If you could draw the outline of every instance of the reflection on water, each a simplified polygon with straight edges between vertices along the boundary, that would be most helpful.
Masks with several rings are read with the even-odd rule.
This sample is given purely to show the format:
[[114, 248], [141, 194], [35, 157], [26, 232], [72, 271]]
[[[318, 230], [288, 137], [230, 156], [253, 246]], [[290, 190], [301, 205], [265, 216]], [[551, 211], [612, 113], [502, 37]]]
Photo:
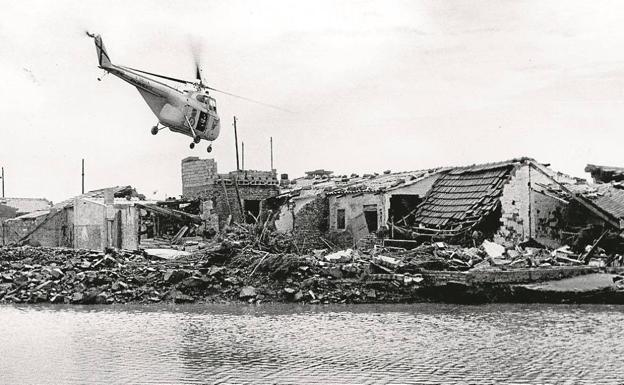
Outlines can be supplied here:
[[464, 306], [433, 304], [410, 305], [303, 306], [285, 305], [244, 306], [240, 305], [181, 305], [81, 307], [44, 306], [34, 307], [0, 306], [0, 383], [261, 383], [420, 384], [456, 383], [567, 384], [624, 383], [624, 306], [506, 305]]

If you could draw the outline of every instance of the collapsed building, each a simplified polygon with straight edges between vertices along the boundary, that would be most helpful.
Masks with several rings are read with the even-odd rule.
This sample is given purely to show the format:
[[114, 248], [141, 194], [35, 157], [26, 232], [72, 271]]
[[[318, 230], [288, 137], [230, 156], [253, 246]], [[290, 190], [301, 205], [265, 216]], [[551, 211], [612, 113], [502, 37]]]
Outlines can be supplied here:
[[130, 249], [136, 249], [138, 245], [138, 222], [134, 204], [139, 198], [135, 190], [130, 186], [122, 186], [96, 190], [72, 198], [59, 203], [46, 210], [37, 211], [10, 219], [3, 222], [3, 244], [27, 243], [35, 245], [54, 247], [68, 247], [92, 249], [102, 249], [106, 247], [114, 247]]
[[[619, 199], [621, 192], [624, 203], [624, 191], [617, 186], [599, 187], [601, 200], [577, 192], [590, 187], [585, 180], [557, 172], [531, 158], [518, 158], [500, 162], [467, 166], [361, 176], [356, 175], [335, 177], [323, 170], [309, 172], [305, 178], [295, 179], [289, 189], [269, 200], [269, 206], [277, 212], [275, 225], [278, 230], [291, 233], [303, 243], [320, 245], [328, 241], [341, 246], [356, 245], [360, 240], [372, 239], [392, 245], [418, 244], [424, 241], [444, 241], [452, 243], [478, 243], [487, 238], [507, 246], [528, 242], [554, 247], [572, 243], [580, 236], [588, 224], [619, 229], [618, 215], [624, 215], [624, 207], [619, 212], [608, 199]], [[324, 242], [314, 242], [313, 238], [321, 238]]]
[[204, 206], [208, 212], [204, 215], [212, 215], [218, 223], [219, 229], [229, 222], [240, 222], [255, 223], [263, 210], [266, 199], [277, 196], [280, 189], [280, 182], [277, 177], [276, 170], [267, 171], [245, 170], [232, 171], [226, 174], [218, 174], [217, 169], [217, 163], [212, 159], [201, 159], [197, 157], [188, 157], [182, 160], [182, 192], [183, 198], [192, 199], [199, 199], [208, 203]]
[[28, 243], [45, 246], [96, 249], [112, 247], [134, 250], [173, 247], [210, 237], [231, 223], [263, 223], [280, 232], [290, 234], [299, 249], [358, 246], [368, 242], [407, 247], [427, 241], [442, 241], [459, 244], [478, 244], [486, 238], [508, 247], [528, 242], [554, 248], [564, 245], [585, 245], [608, 229], [619, 234], [624, 227], [624, 168], [588, 165], [586, 171], [591, 172], [594, 184], [555, 171], [531, 158], [519, 158], [495, 163], [376, 174], [335, 175], [330, 171], [321, 169], [307, 172], [305, 177], [289, 180], [285, 174], [278, 179], [276, 171], [239, 170], [219, 175], [215, 160], [189, 157], [182, 160], [182, 198], [148, 202], [130, 186], [95, 190], [52, 206], [15, 216], [15, 208], [2, 226], [2, 244], [19, 244]]

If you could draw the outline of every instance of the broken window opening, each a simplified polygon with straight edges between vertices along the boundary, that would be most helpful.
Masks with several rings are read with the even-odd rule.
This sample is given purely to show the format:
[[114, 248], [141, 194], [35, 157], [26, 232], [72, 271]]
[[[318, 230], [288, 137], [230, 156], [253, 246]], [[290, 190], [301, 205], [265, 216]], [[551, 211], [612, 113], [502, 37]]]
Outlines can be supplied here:
[[422, 201], [423, 199], [417, 195], [413, 195], [398, 194], [390, 196], [390, 202], [389, 217], [393, 219], [395, 223], [400, 220], [404, 217], [408, 216], [406, 219], [408, 226], [412, 226], [414, 221], [413, 215], [409, 216], [408, 215], [413, 212]]
[[337, 209], [337, 229], [342, 230], [346, 229], [345, 210], [346, 209]]
[[251, 224], [256, 223], [258, 217], [260, 213], [260, 200], [245, 200], [243, 205], [245, 214], [245, 222]]

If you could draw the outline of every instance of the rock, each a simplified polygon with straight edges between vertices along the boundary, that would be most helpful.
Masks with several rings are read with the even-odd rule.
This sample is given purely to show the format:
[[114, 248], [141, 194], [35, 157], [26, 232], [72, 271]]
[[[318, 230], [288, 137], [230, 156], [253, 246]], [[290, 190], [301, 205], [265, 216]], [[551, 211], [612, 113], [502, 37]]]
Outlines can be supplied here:
[[489, 240], [484, 240], [482, 244], [482, 246], [488, 256], [492, 258], [500, 258], [503, 254], [505, 251], [505, 247], [502, 246], [496, 243], [488, 241]]
[[353, 259], [353, 255], [354, 253], [352, 249], [345, 249], [347, 250], [342, 250], [337, 252], [326, 255], [324, 258], [327, 262], [332, 262], [336, 263], [341, 262], [349, 262]]
[[301, 291], [297, 291], [294, 295], [293, 297], [293, 301], [297, 302], [301, 300], [303, 297], [303, 293]]
[[207, 274], [210, 276], [217, 276], [222, 275], [225, 269], [225, 267], [217, 266], [211, 266]]
[[394, 270], [396, 269], [399, 263], [399, 260], [395, 258], [381, 255], [378, 256], [373, 258], [373, 262], [374, 262], [384, 267]]
[[65, 275], [61, 269], [57, 268], [53, 268], [50, 272], [52, 276], [56, 279], [58, 279]]
[[331, 268], [327, 268], [325, 269], [325, 273], [329, 276], [330, 276], [336, 279], [341, 279], [343, 278], [343, 274], [340, 268], [333, 267]]
[[124, 290], [128, 288], [128, 286], [125, 282], [121, 281], [115, 281], [111, 286], [111, 288], [113, 291]]
[[245, 299], [254, 298], [257, 296], [255, 288], [252, 286], [245, 286], [240, 290], [239, 294], [239, 298], [245, 300]]
[[94, 300], [96, 304], [105, 304], [107, 303], [109, 298], [107, 293], [103, 292], [101, 292], [95, 296], [95, 300]]
[[83, 300], [84, 296], [82, 293], [78, 292], [77, 292], [72, 295], [71, 300], [72, 303], [81, 303]]
[[365, 291], [366, 297], [371, 299], [375, 299], [377, 298], [377, 294], [376, 291], [377, 290], [371, 289]]
[[173, 284], [179, 282], [190, 275], [189, 271], [183, 270], [167, 270], [164, 275], [163, 278], [164, 281]]
[[286, 288], [284, 288], [284, 292], [289, 295], [293, 295], [296, 291], [295, 289], [288, 287]]
[[53, 282], [50, 280], [49, 280], [42, 283], [36, 287], [35, 287], [34, 291], [36, 291], [44, 289], [48, 289], [52, 286]]
[[172, 299], [175, 303], [190, 303], [195, 302], [195, 298], [189, 295], [184, 294], [179, 291], [175, 290], [173, 290], [169, 293], [168, 297]]
[[208, 279], [199, 277], [188, 277], [180, 282], [178, 285], [178, 288], [183, 289], [191, 289], [202, 288], [208, 286], [210, 282]]

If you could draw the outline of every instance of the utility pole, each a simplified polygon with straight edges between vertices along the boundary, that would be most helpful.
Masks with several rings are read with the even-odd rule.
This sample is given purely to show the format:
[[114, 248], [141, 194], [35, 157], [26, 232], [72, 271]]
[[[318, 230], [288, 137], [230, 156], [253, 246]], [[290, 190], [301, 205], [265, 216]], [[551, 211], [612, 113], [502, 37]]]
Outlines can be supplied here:
[[2, 198], [6, 197], [5, 196], [5, 180], [4, 171], [4, 167], [2, 167], [1, 170], [1, 177], [0, 177], [2, 180]]
[[235, 115], [233, 119], [234, 121], [233, 125], [234, 127], [235, 144], [236, 148], [236, 161], [237, 171], [239, 171], [240, 170], [239, 159], [238, 140], [237, 139], [237, 127], [236, 122], [237, 124], [237, 119]]
[[84, 163], [84, 157], [82, 160], [82, 171], [81, 175], [82, 179], [82, 188], [81, 190], [83, 195], [85, 192], [85, 185], [84, 180], [85, 182]]
[[241, 142], [241, 168], [244, 172], [245, 168], [244, 162], [245, 158], [245, 151], [244, 142]]
[[273, 159], [273, 141], [271, 136], [270, 139], [270, 152], [271, 166], [271, 170], [275, 169], [274, 168]]

